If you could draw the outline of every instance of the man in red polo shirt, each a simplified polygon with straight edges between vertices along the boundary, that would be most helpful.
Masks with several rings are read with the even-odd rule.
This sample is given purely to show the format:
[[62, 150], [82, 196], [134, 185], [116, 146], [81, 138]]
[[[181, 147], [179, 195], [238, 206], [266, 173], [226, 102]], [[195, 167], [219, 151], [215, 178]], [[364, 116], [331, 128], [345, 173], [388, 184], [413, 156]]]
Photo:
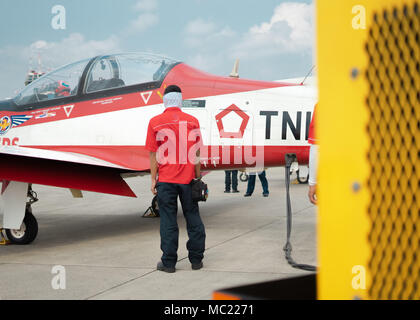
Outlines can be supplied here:
[[308, 139], [309, 144], [311, 145], [309, 155], [309, 181], [308, 179], [309, 188], [308, 195], [310, 202], [316, 205], [317, 204], [316, 187], [317, 184], [316, 179], [317, 169], [318, 147], [318, 142], [315, 135], [315, 118], [317, 105], [315, 105], [312, 118], [310, 125]]
[[199, 122], [196, 118], [181, 111], [182, 103], [182, 95], [181, 90], [178, 86], [172, 85], [167, 87], [164, 93], [163, 100], [165, 111], [161, 114], [151, 119], [149, 123], [146, 144], [146, 149], [150, 151], [151, 182], [151, 190], [153, 194], [157, 194], [160, 218], [161, 249], [163, 253], [161, 260], [157, 266], [158, 270], [171, 273], [175, 271], [175, 267], [177, 260], [177, 255], [179, 231], [177, 221], [177, 200], [179, 196], [187, 226], [188, 237], [187, 248], [189, 252], [189, 258], [193, 270], [202, 269], [202, 261], [205, 248], [205, 229], [199, 214], [198, 203], [192, 200], [192, 190], [191, 183], [194, 178], [200, 178], [199, 148], [201, 147], [201, 138]]

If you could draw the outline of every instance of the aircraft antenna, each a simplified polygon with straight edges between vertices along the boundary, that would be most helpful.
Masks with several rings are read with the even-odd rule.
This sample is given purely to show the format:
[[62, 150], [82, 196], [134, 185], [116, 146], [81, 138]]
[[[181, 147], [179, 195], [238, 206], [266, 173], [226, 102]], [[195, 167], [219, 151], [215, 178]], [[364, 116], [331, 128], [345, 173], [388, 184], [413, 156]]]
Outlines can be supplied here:
[[231, 73], [230, 73], [229, 77], [238, 78], [239, 78], [238, 70], [239, 66], [239, 59], [236, 59]]
[[312, 72], [315, 67], [315, 66], [314, 64], [308, 73], [300, 84], [301, 85], [303, 85], [305, 81]]

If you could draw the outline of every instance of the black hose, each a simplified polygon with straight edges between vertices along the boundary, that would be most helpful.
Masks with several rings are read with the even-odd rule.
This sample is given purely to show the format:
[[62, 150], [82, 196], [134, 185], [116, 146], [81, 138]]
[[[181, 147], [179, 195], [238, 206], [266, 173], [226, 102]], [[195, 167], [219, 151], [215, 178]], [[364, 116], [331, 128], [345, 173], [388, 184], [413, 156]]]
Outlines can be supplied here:
[[316, 266], [306, 264], [302, 264], [296, 263], [293, 259], [291, 255], [292, 250], [292, 246], [290, 240], [292, 225], [292, 213], [290, 195], [290, 168], [292, 163], [297, 160], [296, 154], [286, 154], [285, 159], [286, 159], [285, 172], [286, 195], [287, 207], [287, 238], [286, 243], [283, 249], [285, 253], [285, 257], [287, 261], [292, 267], [308, 271], [316, 271]]

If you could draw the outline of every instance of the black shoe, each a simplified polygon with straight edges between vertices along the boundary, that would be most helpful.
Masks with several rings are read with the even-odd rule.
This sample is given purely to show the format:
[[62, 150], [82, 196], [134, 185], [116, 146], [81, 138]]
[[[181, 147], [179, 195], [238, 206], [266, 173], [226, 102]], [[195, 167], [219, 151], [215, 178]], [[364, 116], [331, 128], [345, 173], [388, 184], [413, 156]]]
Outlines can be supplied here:
[[269, 193], [263, 193], [264, 198], [265, 197], [268, 197], [269, 195]]
[[157, 270], [162, 271], [169, 273], [174, 273], [175, 271], [175, 267], [166, 267], [161, 260], [160, 262], [158, 262], [157, 266]]
[[192, 263], [191, 265], [193, 270], [198, 270], [202, 268], [203, 267], [203, 263], [201, 262], [197, 263]]
[[252, 195], [253, 194], [246, 193], [245, 192], [244, 197], [248, 197]]
[[224, 193], [230, 193], [232, 191], [228, 190], [225, 190]]
[[240, 191], [236, 189], [235, 189], [231, 192], [234, 193], [239, 193]]

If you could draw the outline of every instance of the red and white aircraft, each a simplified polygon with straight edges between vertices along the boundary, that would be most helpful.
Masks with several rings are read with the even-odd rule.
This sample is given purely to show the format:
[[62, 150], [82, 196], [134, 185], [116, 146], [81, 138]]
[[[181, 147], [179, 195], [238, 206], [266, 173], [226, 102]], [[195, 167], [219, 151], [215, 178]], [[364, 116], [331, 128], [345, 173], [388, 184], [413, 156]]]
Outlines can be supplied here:
[[143, 175], [149, 171], [149, 154], [144, 148], [149, 120], [163, 111], [162, 95], [166, 86], [174, 83], [182, 88], [184, 101], [183, 110], [199, 119], [204, 145], [201, 154], [202, 170], [251, 167], [256, 165], [256, 158], [246, 159], [246, 152], [261, 153], [264, 167], [284, 165], [285, 153], [296, 153], [300, 165], [308, 162], [308, 131], [316, 96], [316, 88], [297, 83], [256, 81], [213, 75], [200, 71], [181, 62], [158, 55], [144, 54], [117, 54], [96, 57], [71, 64], [44, 75], [26, 87], [13, 99], [0, 101], [0, 182], [2, 180], [3, 226], [11, 243], [24, 244], [32, 242], [36, 238], [38, 227], [30, 206], [35, 199], [31, 184], [40, 184], [71, 189], [75, 197], [81, 190], [135, 197], [134, 193], [122, 178], [128, 176]]

